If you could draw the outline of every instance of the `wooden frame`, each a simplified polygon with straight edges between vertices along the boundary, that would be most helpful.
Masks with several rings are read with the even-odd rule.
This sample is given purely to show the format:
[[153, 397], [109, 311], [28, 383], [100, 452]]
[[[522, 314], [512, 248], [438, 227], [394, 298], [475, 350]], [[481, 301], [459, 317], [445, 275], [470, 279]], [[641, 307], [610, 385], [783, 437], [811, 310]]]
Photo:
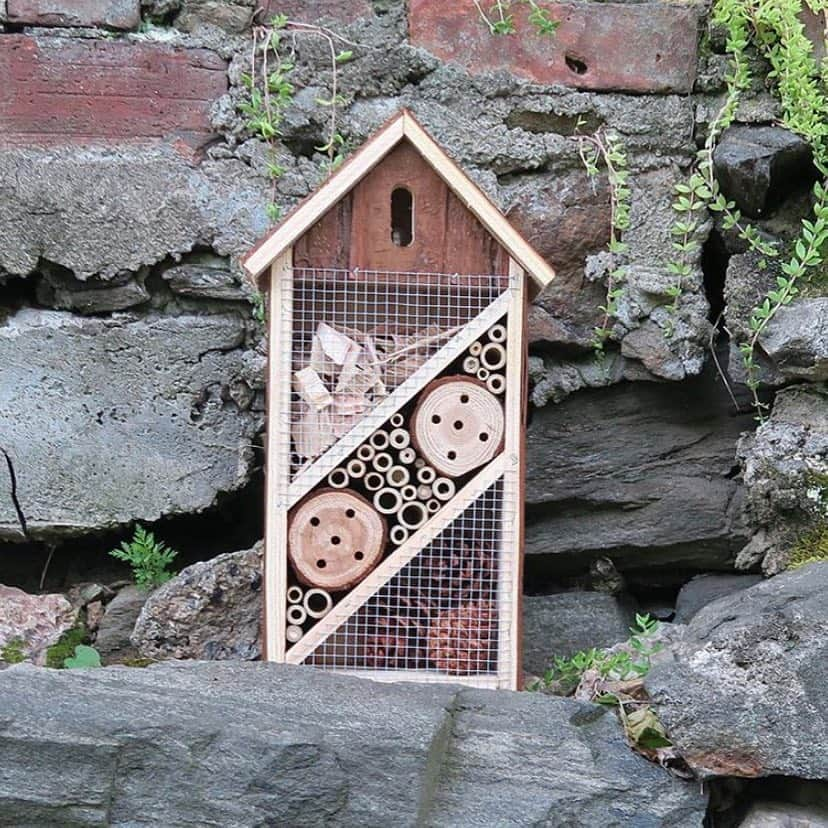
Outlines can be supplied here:
[[[536, 289], [553, 279], [554, 272], [423, 129], [406, 110], [392, 120], [314, 194], [295, 209], [280, 226], [249, 253], [243, 264], [254, 277], [270, 266], [267, 454], [265, 572], [264, 657], [273, 661], [303, 664], [323, 650], [360, 610], [366, 610], [414, 560], [486, 496], [500, 498], [501, 509], [497, 551], [497, 620], [496, 671], [462, 675], [422, 669], [351, 669], [346, 665], [333, 668], [382, 681], [397, 680], [460, 682], [477, 687], [517, 689], [521, 684], [520, 641], [522, 581], [524, 436], [526, 395], [526, 314], [530, 285]], [[370, 417], [355, 424], [292, 477], [290, 420], [292, 383], [296, 365], [292, 346], [297, 314], [302, 315], [302, 303], [294, 298], [294, 244], [403, 140], [408, 140], [508, 255], [508, 276], [484, 277], [468, 274], [474, 279], [501, 279], [497, 291], [467, 324], [435, 349], [425, 362], [373, 407]], [[376, 567], [339, 598], [328, 614], [312, 623], [290, 647], [287, 643], [288, 531], [291, 509], [323, 484], [326, 478], [360, 448], [379, 423], [401, 413], [425, 387], [463, 360], [469, 348], [505, 321], [504, 411], [505, 421], [502, 451], [475, 471], [441, 508], [387, 554]]]

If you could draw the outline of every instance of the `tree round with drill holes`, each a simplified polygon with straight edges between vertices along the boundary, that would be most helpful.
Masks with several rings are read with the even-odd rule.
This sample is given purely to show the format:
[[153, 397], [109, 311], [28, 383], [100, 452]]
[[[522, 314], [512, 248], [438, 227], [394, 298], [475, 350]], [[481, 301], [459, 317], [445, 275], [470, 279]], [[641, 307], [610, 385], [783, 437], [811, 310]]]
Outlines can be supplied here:
[[386, 522], [366, 499], [351, 491], [323, 489], [301, 501], [291, 514], [288, 531], [288, 555], [298, 579], [306, 585], [334, 591], [348, 589], [360, 582], [380, 562], [387, 535]]
[[419, 452], [442, 476], [457, 477], [467, 473], [490, 461], [501, 450], [504, 436], [505, 423], [502, 403], [486, 387], [484, 383], [463, 375], [443, 378], [429, 384], [423, 392], [411, 420], [412, 437]]

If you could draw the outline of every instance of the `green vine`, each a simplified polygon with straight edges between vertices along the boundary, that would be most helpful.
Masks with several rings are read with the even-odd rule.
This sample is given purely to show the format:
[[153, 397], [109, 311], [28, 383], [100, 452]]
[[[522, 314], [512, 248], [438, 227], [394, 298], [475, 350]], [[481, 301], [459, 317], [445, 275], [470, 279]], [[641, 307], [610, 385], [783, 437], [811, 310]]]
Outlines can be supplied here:
[[606, 170], [610, 194], [610, 237], [607, 249], [610, 258], [608, 272], [605, 304], [600, 307], [603, 317], [601, 325], [594, 327], [592, 345], [597, 358], [602, 358], [605, 353], [605, 345], [612, 333], [613, 321], [617, 318], [619, 298], [623, 295], [628, 266], [624, 260], [629, 247], [622, 239], [622, 235], [630, 226], [630, 203], [629, 174], [626, 152], [619, 137], [611, 131], [599, 130], [591, 135], [577, 135], [572, 138], [577, 141], [579, 154], [588, 176], [594, 179], [599, 175], [602, 166]]
[[[267, 210], [269, 217], [274, 223], [281, 218], [282, 210], [276, 201], [276, 183], [285, 170], [278, 161], [279, 144], [284, 113], [293, 101], [295, 88], [290, 79], [295, 65], [293, 59], [297, 38], [305, 36], [320, 38], [325, 42], [330, 56], [331, 83], [329, 96], [315, 99], [318, 105], [329, 110], [328, 126], [323, 144], [314, 148], [326, 156], [322, 170], [328, 175], [344, 161], [345, 141], [338, 127], [338, 111], [345, 100], [339, 92], [339, 78], [338, 67], [353, 57], [353, 50], [338, 50], [336, 42], [354, 45], [336, 33], [324, 27], [289, 20], [286, 15], [275, 15], [266, 26], [254, 27], [250, 61], [250, 72], [242, 75], [242, 81], [247, 91], [247, 98], [238, 105], [238, 109], [247, 119], [247, 128], [268, 146], [267, 173], [272, 182], [272, 195]], [[289, 57], [283, 56], [288, 38], [290, 43]]]
[[[696, 237], [706, 210], [721, 214], [723, 228], [736, 230], [748, 248], [766, 257], [777, 257], [781, 251], [761, 237], [755, 226], [745, 223], [735, 205], [723, 196], [714, 175], [713, 156], [720, 135], [735, 119], [741, 95], [752, 83], [747, 50], [752, 47], [769, 62], [771, 69], [767, 76], [774, 84], [782, 106], [782, 124], [807, 140], [813, 150], [815, 164], [823, 177], [828, 176], [828, 101], [825, 94], [826, 68], [821, 72], [812, 56], [812, 45], [806, 36], [800, 17], [803, 10], [802, 0], [714, 0], [712, 23], [724, 27], [727, 33], [726, 50], [730, 58], [725, 102], [710, 125], [704, 147], [698, 152], [695, 165], [687, 184], [677, 185], [673, 208], [678, 216], [671, 229], [676, 256], [668, 264], [668, 270], [677, 278], [670, 290], [672, 301], [669, 310], [674, 314], [700, 248]], [[762, 421], [767, 406], [759, 399], [760, 380], [757, 350], [762, 333], [781, 308], [790, 303], [799, 292], [798, 283], [809, 278], [822, 261], [822, 249], [828, 237], [828, 195], [824, 182], [814, 186], [814, 220], [803, 220], [799, 238], [794, 242], [789, 261], [781, 264], [775, 287], [767, 293], [752, 311], [748, 323], [749, 333], [738, 345], [757, 416]], [[825, 12], [828, 0], [806, 0], [808, 7], [815, 12]], [[665, 332], [672, 336], [671, 324]]]
[[552, 19], [549, 10], [542, 7], [534, 0], [496, 0], [487, 12], [478, 0], [472, 0], [479, 16], [492, 35], [511, 35], [516, 33], [516, 29], [512, 9], [519, 4], [529, 7], [528, 21], [539, 35], [553, 36], [561, 23]]

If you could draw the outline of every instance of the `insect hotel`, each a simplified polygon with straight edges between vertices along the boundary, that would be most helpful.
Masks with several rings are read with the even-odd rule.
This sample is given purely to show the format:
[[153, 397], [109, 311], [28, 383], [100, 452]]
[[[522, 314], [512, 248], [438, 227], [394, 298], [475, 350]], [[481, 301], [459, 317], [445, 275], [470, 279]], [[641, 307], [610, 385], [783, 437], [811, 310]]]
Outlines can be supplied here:
[[391, 680], [458, 682], [481, 687], [517, 688], [519, 679], [527, 284], [543, 287], [555, 274], [409, 113], [402, 111], [246, 256], [245, 268], [254, 278], [268, 271], [269, 364], [265, 584], [265, 652], [267, 659]]

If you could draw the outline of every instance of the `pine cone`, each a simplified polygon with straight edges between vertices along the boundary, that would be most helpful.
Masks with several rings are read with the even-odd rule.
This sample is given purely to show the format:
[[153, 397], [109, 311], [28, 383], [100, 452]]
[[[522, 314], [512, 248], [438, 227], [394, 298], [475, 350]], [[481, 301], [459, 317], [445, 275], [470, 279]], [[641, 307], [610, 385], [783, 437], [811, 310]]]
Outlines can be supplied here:
[[428, 656], [438, 669], [453, 675], [469, 675], [493, 670], [496, 665], [497, 633], [497, 616], [494, 601], [475, 601], [441, 613], [433, 620], [428, 633]]
[[384, 615], [376, 619], [373, 632], [367, 636], [363, 652], [366, 666], [373, 669], [424, 669], [427, 660], [424, 643], [426, 628], [414, 619], [401, 615]]

